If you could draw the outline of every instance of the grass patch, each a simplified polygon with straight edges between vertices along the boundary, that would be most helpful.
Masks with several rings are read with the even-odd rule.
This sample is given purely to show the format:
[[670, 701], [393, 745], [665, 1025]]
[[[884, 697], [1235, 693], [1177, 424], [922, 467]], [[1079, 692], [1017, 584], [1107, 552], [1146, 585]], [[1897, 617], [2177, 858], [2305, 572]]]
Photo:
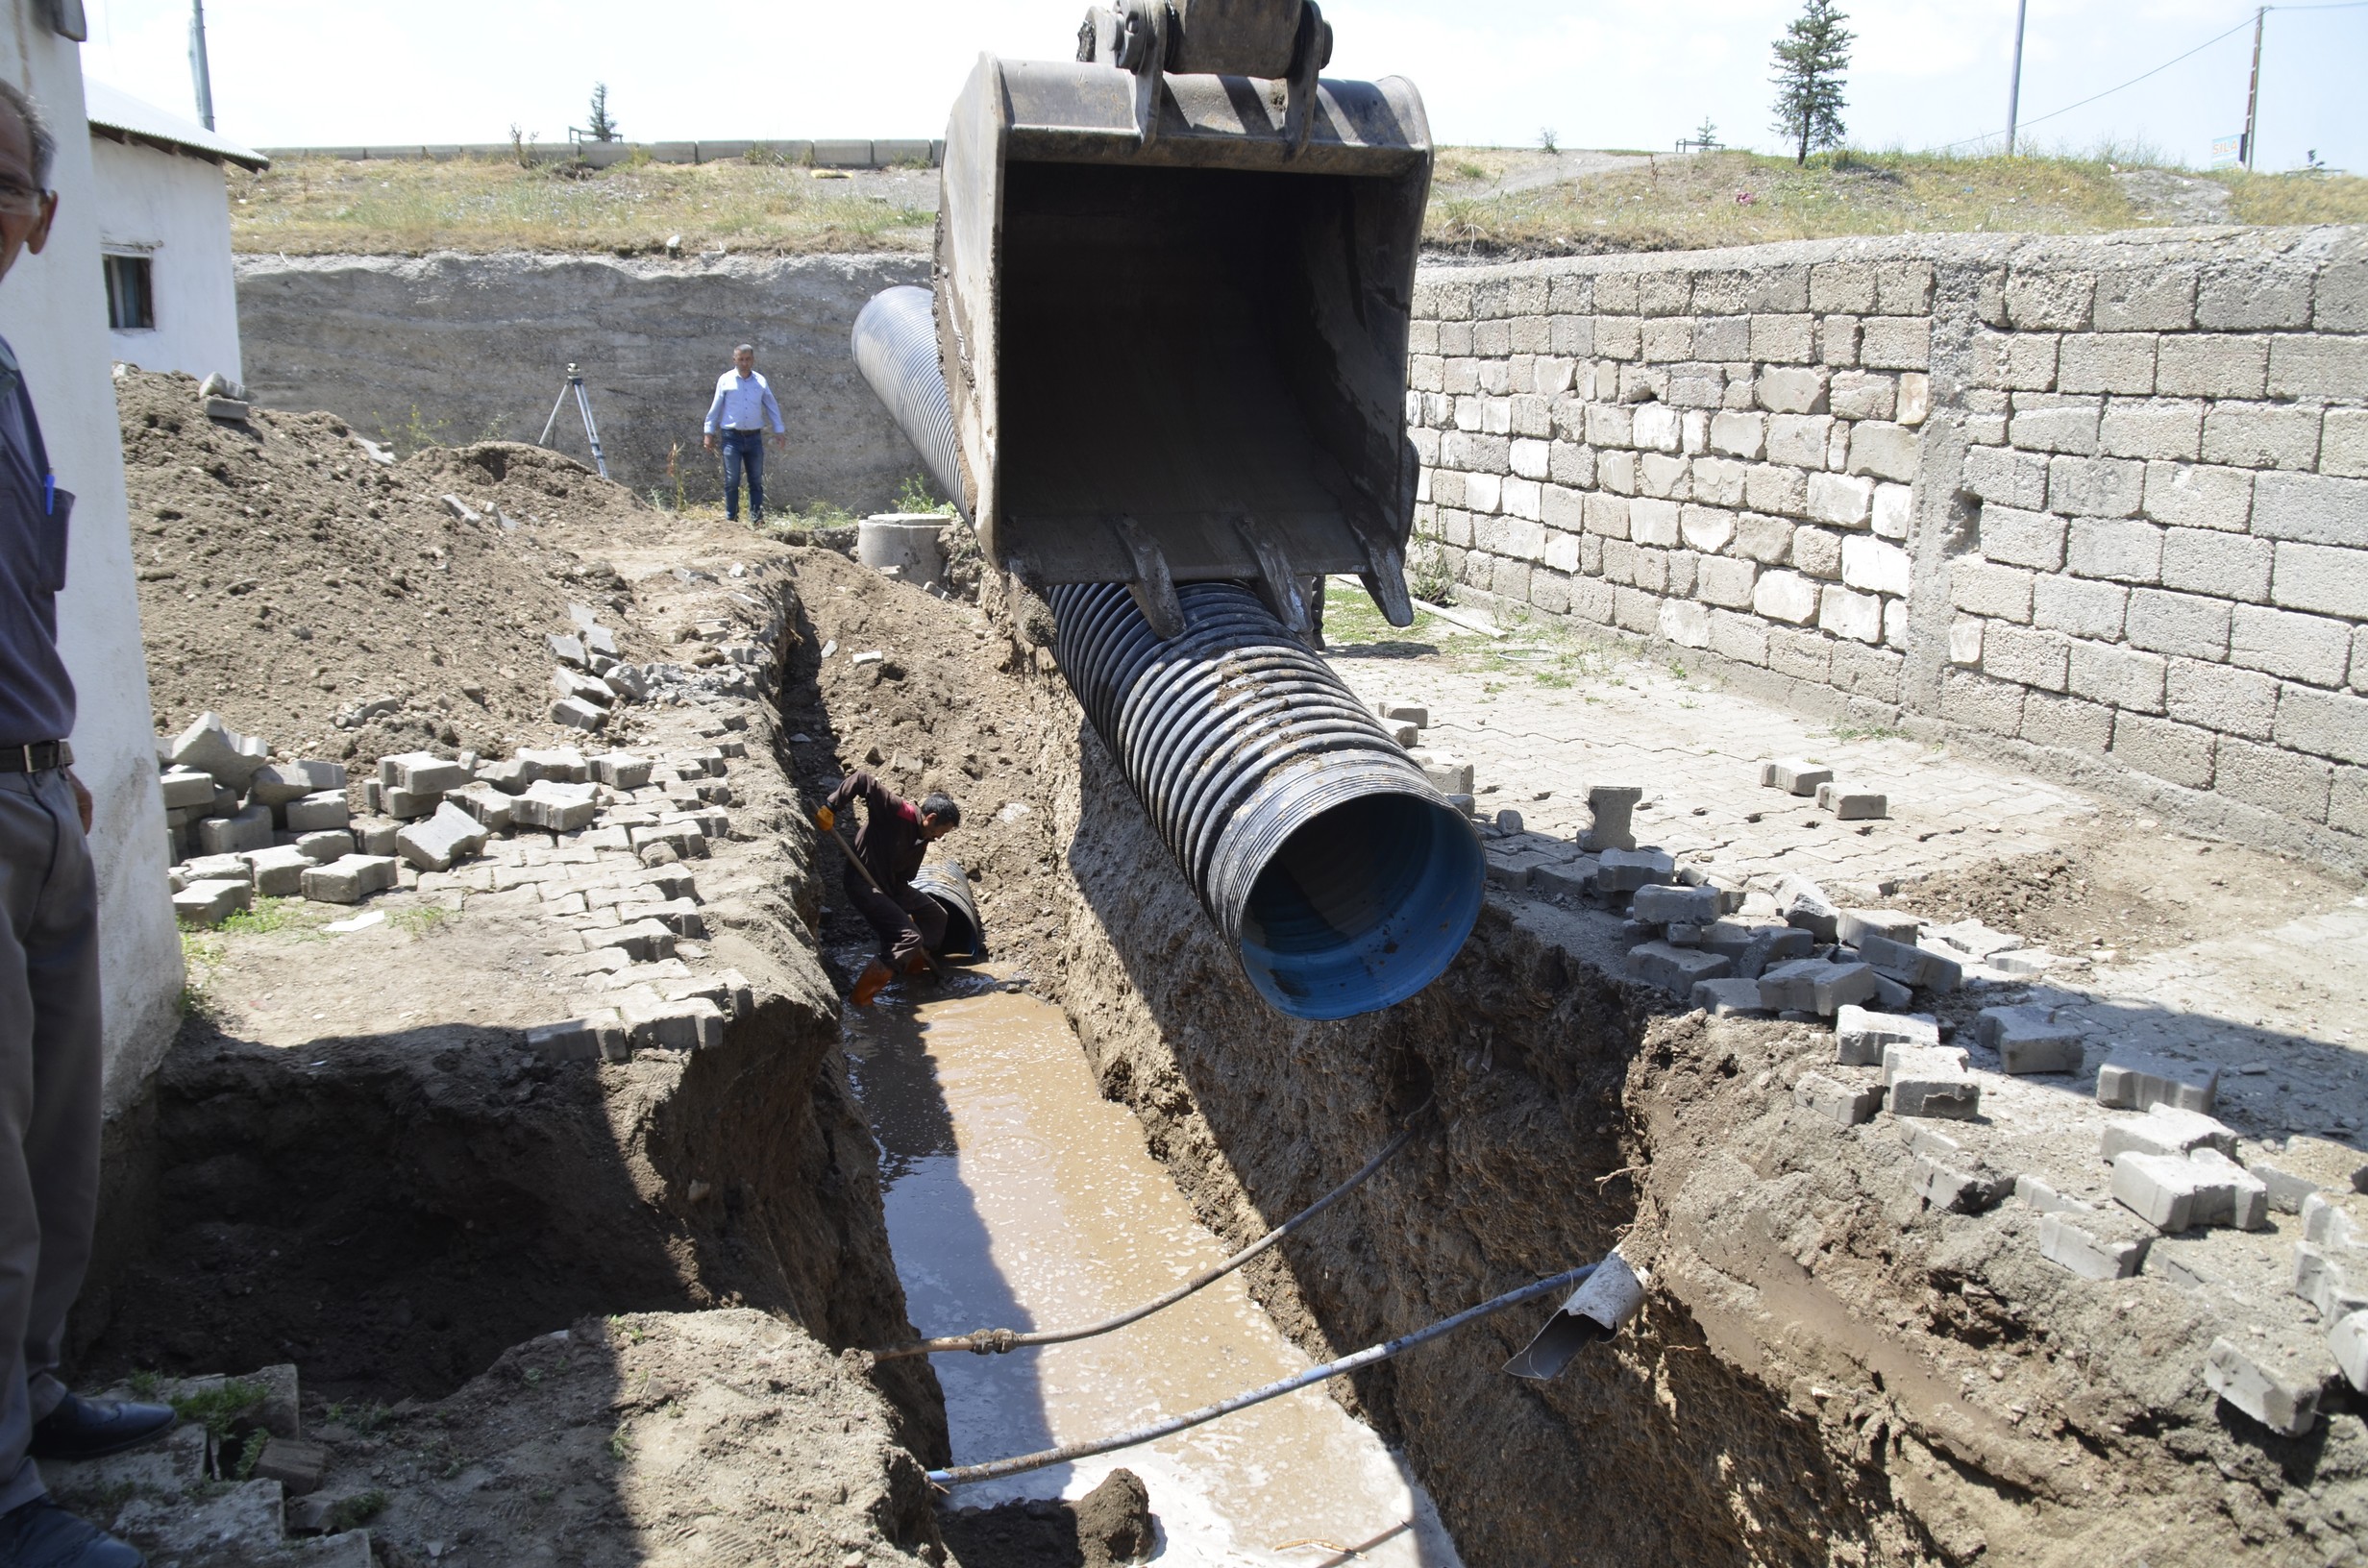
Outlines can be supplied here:
[[390, 1500], [385, 1491], [375, 1488], [333, 1503], [328, 1511], [325, 1532], [337, 1533], [358, 1528], [384, 1511]]
[[404, 931], [414, 940], [421, 940], [441, 926], [452, 915], [452, 911], [440, 905], [429, 905], [390, 911], [388, 915], [389, 923]]
[[217, 1442], [227, 1433], [234, 1423], [254, 1410], [270, 1393], [266, 1384], [234, 1378], [215, 1387], [197, 1392], [173, 1396], [169, 1401], [181, 1421], [202, 1424]]

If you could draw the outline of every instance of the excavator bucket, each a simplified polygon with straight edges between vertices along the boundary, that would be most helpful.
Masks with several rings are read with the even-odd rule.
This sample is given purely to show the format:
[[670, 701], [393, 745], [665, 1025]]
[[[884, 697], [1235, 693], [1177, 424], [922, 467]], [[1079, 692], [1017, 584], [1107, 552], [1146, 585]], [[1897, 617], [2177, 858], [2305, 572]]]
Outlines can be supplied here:
[[1034, 585], [1123, 582], [1162, 637], [1183, 628], [1177, 584], [1224, 579], [1248, 583], [1286, 625], [1304, 636], [1320, 613], [1322, 575], [1357, 574], [1393, 625], [1411, 623], [1402, 567], [1415, 503], [1418, 459], [1403, 429], [1409, 315], [1432, 157], [1422, 103], [1411, 83], [1321, 80], [1332, 36], [1311, 0], [1132, 0], [1089, 13], [1074, 61], [981, 60], [956, 103], [947, 133], [934, 283], [934, 330], [954, 440], [931, 457], [992, 558]]

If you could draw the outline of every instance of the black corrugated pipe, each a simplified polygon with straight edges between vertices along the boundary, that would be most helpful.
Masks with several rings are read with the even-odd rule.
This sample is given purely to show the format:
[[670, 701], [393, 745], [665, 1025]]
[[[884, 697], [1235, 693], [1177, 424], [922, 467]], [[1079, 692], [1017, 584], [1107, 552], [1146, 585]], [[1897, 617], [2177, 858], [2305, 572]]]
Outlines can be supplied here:
[[[1048, 592], [1057, 624], [1055, 653], [1072, 688], [1254, 986], [1270, 1004], [1291, 1017], [1329, 1020], [1380, 1010], [1421, 991], [1451, 963], [1474, 925], [1484, 895], [1485, 859], [1469, 820], [1447, 803], [1332, 669], [1239, 583], [1199, 581], [1179, 587], [1186, 629], [1172, 642], [1156, 636], [1122, 584], [1060, 584]], [[949, 493], [960, 500], [950, 412], [938, 362], [930, 294], [906, 286], [879, 294], [859, 315], [853, 333], [858, 365]]]
[[981, 923], [963, 865], [950, 860], [926, 861], [912, 878], [912, 886], [934, 900], [947, 915], [948, 922], [942, 951], [947, 957], [960, 956], [977, 960], [987, 956]]
[[852, 329], [852, 350], [859, 370], [919, 453], [943, 494], [967, 514], [953, 419], [939, 365], [930, 290], [904, 284], [883, 290], [865, 305]]
[[1073, 689], [1221, 932], [1236, 944], [1246, 975], [1272, 1006], [1294, 1017], [1328, 1020], [1376, 1011], [1420, 992], [1447, 967], [1469, 935], [1482, 903], [1486, 869], [1478, 835], [1465, 816], [1448, 804], [1329, 666], [1285, 628], [1247, 587], [1214, 581], [1180, 588], [1187, 629], [1172, 642], [1158, 638], [1121, 584], [1054, 586], [1057, 658]]

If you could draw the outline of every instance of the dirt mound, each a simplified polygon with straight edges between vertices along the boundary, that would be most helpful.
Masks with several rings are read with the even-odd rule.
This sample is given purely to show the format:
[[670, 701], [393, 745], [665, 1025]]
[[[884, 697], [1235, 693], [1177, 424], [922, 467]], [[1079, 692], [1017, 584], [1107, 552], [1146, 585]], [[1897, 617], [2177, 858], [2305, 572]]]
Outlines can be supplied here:
[[938, 1522], [947, 1543], [965, 1568], [1112, 1568], [1150, 1557], [1157, 1539], [1147, 1487], [1133, 1472], [1121, 1467], [1076, 1503], [1051, 1499], [1030, 1499], [985, 1509], [969, 1508], [941, 1512]]
[[[571, 602], [614, 614], [630, 600], [607, 554], [665, 537], [667, 521], [627, 492], [562, 455], [508, 442], [426, 451], [400, 464], [383, 464], [333, 415], [256, 410], [246, 425], [208, 419], [190, 377], [125, 371], [116, 386], [156, 727], [175, 731], [205, 709], [222, 712], [234, 727], [268, 735], [287, 755], [371, 756], [435, 743], [499, 752], [544, 724], [549, 704], [547, 633], [568, 630]], [[391, 697], [402, 706], [362, 725], [336, 723], [371, 699]], [[626, 633], [627, 659], [655, 656]]]

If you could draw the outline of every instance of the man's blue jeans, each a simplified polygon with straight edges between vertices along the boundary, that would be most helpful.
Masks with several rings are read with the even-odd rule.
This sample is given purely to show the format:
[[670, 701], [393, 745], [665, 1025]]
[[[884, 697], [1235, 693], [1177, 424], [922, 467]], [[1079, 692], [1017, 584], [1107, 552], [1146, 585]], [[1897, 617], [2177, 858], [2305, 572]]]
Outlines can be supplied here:
[[764, 431], [727, 429], [720, 432], [724, 471], [725, 502], [728, 518], [736, 521], [739, 515], [739, 486], [745, 470], [752, 521], [762, 522], [765, 508], [763, 493]]

